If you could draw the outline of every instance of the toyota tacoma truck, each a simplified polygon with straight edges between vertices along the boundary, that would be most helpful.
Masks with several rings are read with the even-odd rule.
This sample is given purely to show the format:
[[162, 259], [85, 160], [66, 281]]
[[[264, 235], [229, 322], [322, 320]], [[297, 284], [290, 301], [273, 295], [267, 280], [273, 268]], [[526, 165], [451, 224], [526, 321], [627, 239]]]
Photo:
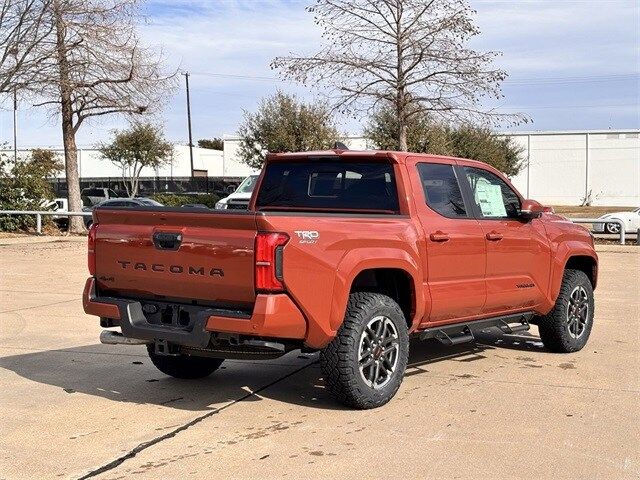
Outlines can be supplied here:
[[268, 154], [247, 210], [216, 210], [143, 206], [135, 208], [96, 207], [88, 239], [88, 277], [84, 292], [84, 312], [100, 317], [103, 344], [145, 344], [152, 363], [168, 376], [191, 379], [207, 377], [229, 358], [273, 358], [294, 350], [319, 351], [325, 383], [338, 400], [351, 407], [365, 409], [385, 405], [399, 389], [407, 365], [410, 336], [436, 339], [448, 345], [472, 341], [477, 332], [491, 328], [510, 334], [537, 326], [543, 344], [552, 352], [575, 352], [584, 347], [592, 329], [598, 260], [590, 233], [534, 201], [523, 198], [504, 175], [482, 162], [447, 157], [399, 152], [329, 150], [320, 152]]

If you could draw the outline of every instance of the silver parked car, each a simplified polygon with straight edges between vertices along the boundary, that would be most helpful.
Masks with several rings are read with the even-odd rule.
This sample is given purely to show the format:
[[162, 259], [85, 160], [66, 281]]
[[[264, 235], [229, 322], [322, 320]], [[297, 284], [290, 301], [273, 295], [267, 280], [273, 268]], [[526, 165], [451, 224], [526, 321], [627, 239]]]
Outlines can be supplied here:
[[[101, 202], [96, 205], [89, 207], [85, 207], [81, 210], [85, 212], [90, 212], [96, 207], [139, 207], [160, 206], [164, 206], [160, 203], [150, 198], [111, 198], [113, 199], [108, 199]], [[92, 217], [84, 217], [85, 226], [89, 228], [93, 222]]]

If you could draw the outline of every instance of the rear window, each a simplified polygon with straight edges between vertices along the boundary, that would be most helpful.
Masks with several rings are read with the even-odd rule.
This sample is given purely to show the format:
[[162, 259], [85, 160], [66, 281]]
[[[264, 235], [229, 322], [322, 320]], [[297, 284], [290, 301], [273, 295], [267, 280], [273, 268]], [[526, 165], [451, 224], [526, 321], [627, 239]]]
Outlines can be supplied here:
[[399, 210], [395, 176], [392, 165], [388, 163], [358, 162], [347, 162], [322, 159], [268, 164], [255, 206], [259, 210], [330, 210], [397, 214]]

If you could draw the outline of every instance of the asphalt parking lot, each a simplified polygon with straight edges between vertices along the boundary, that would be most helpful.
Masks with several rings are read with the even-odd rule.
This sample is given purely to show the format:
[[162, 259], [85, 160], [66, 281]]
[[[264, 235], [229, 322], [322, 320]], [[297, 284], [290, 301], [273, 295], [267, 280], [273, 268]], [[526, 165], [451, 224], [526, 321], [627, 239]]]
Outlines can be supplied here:
[[294, 353], [266, 363], [231, 361], [205, 381], [181, 381], [161, 375], [151, 364], [142, 348], [100, 345], [98, 320], [83, 313], [80, 296], [86, 275], [85, 239], [0, 239], [0, 479], [65, 478], [251, 478], [458, 478], [462, 479], [543, 478], [640, 478], [640, 247], [601, 246], [600, 282], [596, 294], [596, 320], [589, 345], [577, 354], [561, 355], [545, 352], [534, 329], [525, 335], [487, 335], [474, 344], [448, 348], [433, 342], [413, 343], [409, 369], [397, 397], [382, 409], [360, 412], [343, 409], [325, 391], [316, 357]]

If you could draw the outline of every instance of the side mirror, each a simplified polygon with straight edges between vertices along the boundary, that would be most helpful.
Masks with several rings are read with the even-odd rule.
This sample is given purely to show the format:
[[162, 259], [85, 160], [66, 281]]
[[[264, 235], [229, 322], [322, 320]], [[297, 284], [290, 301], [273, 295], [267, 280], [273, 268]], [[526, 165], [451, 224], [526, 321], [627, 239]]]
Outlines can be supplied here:
[[545, 208], [538, 202], [534, 200], [524, 200], [522, 203], [519, 215], [521, 219], [527, 220], [531, 220], [540, 217], [545, 210]]

